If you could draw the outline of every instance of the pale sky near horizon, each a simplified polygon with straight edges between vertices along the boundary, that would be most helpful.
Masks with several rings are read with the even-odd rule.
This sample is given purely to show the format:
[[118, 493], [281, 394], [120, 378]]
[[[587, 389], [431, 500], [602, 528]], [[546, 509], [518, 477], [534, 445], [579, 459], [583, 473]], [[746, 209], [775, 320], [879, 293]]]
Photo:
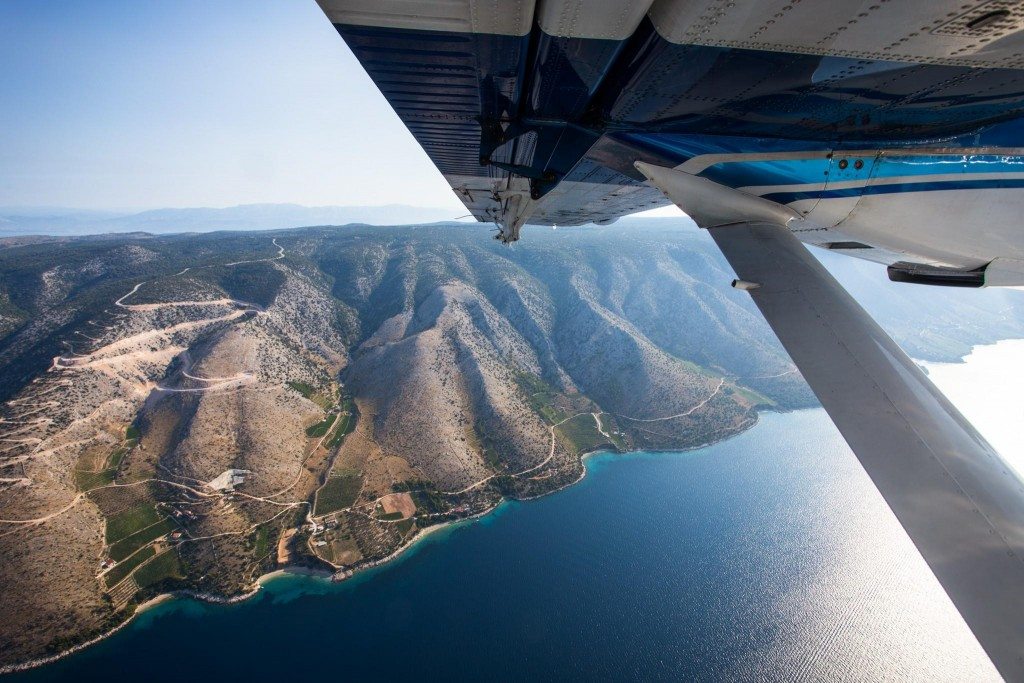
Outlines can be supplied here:
[[395, 203], [465, 210], [386, 102], [313, 0], [166, 0], [41, 2], [37, 0], [6, 0], [0, 4], [0, 196], [0, 206], [57, 206], [96, 209], [134, 209], [288, 202], [310, 205], [377, 205]]

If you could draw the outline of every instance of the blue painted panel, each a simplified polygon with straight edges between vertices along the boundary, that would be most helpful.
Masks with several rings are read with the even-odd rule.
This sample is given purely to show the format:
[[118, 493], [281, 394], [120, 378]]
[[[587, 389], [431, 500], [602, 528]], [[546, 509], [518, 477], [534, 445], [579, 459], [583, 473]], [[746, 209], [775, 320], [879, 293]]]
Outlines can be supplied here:
[[783, 204], [787, 204], [804, 199], [831, 199], [899, 193], [915, 193], [936, 191], [997, 189], [1024, 189], [1024, 179], [988, 179], [986, 180], [956, 180], [937, 182], [920, 182], [873, 185], [867, 187], [832, 190], [815, 190], [800, 192], [782, 192], [762, 195], [767, 199]]
[[970, 174], [983, 173], [1024, 173], [1024, 157], [1012, 155], [966, 155], [959, 157], [936, 155], [922, 155], [891, 157], [883, 158], [873, 175], [880, 178], [919, 175], [923, 176], [956, 173]]
[[[843, 171], [824, 158], [780, 160], [741, 160], [741, 155], [772, 153], [826, 152], [833, 149], [823, 141], [799, 141], [769, 138], [754, 138], [723, 136], [664, 134], [633, 134], [617, 135], [640, 148], [654, 150], [677, 165], [695, 157], [712, 154], [737, 155], [737, 160], [714, 164], [700, 174], [731, 187], [778, 184], [817, 183], [825, 182], [828, 170], [833, 181], [905, 176], [959, 173], [1024, 173], [1024, 156], [1017, 154], [976, 154], [966, 151], [963, 155], [933, 154], [886, 156], [875, 166], [873, 156], [848, 156], [849, 164]], [[993, 130], [946, 140], [944, 145], [953, 150], [961, 146], [967, 150], [990, 145], [994, 139], [1005, 137], [1007, 130]], [[882, 150], [908, 150], [907, 144], [877, 145]], [[836, 149], [836, 156], [842, 156], [842, 147], [863, 149], [863, 145], [847, 143]], [[865, 163], [861, 169], [856, 169], [854, 162], [859, 159]], [[1011, 127], [1020, 127], [1015, 120]], [[1000, 128], [1011, 128], [1010, 123]]]
[[602, 89], [602, 113], [610, 126], [627, 131], [692, 133], [862, 144], [869, 142], [904, 143], [959, 136], [1005, 119], [1019, 117], [1024, 109], [1024, 71], [893, 62], [877, 60], [844, 60], [833, 57], [675, 44], [662, 38], [645, 18], [624, 51]]
[[577, 121], [584, 117], [592, 98], [623, 48], [625, 41], [553, 37], [538, 31], [538, 36], [533, 68], [530, 75], [530, 89], [526, 102], [527, 116], [568, 121]]
[[700, 175], [731, 187], [741, 187], [763, 185], [784, 185], [800, 183], [825, 183], [828, 179], [830, 160], [826, 158], [814, 158], [816, 159], [777, 160], [740, 163], [723, 163], [708, 168]]
[[641, 147], [655, 149], [671, 156], [680, 162], [705, 154], [757, 154], [783, 152], [826, 151], [832, 148], [826, 141], [811, 141], [780, 138], [693, 134], [653, 133], [632, 132], [612, 134], [615, 138], [624, 140]]

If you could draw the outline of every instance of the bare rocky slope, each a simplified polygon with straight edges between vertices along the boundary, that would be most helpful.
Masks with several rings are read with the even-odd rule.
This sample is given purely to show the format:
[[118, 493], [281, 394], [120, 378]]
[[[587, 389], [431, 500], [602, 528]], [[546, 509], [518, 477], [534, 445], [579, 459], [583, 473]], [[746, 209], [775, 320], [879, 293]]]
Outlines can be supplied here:
[[[627, 224], [614, 228], [528, 232], [521, 244], [501, 248], [476, 226], [306, 228], [272, 233], [109, 237], [15, 242], [0, 248], [0, 527], [1, 667], [60, 652], [123, 623], [143, 601], [165, 592], [188, 591], [223, 600], [246, 595], [258, 577], [277, 567], [303, 565], [343, 575], [391, 556], [425, 527], [487, 511], [505, 497], [533, 497], [569, 484], [583, 475], [582, 455], [592, 450], [685, 449], [726, 437], [754, 424], [757, 408], [794, 408], [813, 404], [813, 397], [747, 298], [729, 287], [730, 273], [705, 236], [693, 230]], [[1008, 299], [995, 314], [1013, 320], [1018, 302]]]

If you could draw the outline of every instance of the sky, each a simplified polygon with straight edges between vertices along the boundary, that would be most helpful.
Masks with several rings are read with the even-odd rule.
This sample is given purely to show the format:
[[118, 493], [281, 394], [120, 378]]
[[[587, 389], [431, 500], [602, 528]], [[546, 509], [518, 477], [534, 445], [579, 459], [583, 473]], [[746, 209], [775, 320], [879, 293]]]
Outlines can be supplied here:
[[1, 0], [0, 13], [0, 206], [55, 206], [115, 210], [289, 202], [310, 205], [379, 205], [392, 203], [451, 208], [456, 216], [465, 211], [441, 176], [411, 137], [313, 0], [81, 0], [75, 1]]

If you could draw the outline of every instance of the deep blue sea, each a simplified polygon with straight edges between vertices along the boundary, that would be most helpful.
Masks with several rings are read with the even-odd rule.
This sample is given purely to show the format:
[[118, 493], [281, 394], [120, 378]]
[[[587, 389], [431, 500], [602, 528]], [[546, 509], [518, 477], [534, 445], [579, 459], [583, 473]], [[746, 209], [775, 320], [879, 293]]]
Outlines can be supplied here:
[[538, 500], [502, 505], [494, 514], [435, 533], [394, 562], [338, 584], [298, 575], [273, 579], [255, 599], [226, 607], [179, 599], [154, 607], [113, 637], [62, 661], [7, 679], [13, 681], [199, 681], [504, 680], [872, 680], [971, 681], [995, 678], [994, 670], [822, 410], [765, 415], [758, 426], [734, 439], [693, 452], [593, 456], [587, 462], [588, 475], [577, 485]]

